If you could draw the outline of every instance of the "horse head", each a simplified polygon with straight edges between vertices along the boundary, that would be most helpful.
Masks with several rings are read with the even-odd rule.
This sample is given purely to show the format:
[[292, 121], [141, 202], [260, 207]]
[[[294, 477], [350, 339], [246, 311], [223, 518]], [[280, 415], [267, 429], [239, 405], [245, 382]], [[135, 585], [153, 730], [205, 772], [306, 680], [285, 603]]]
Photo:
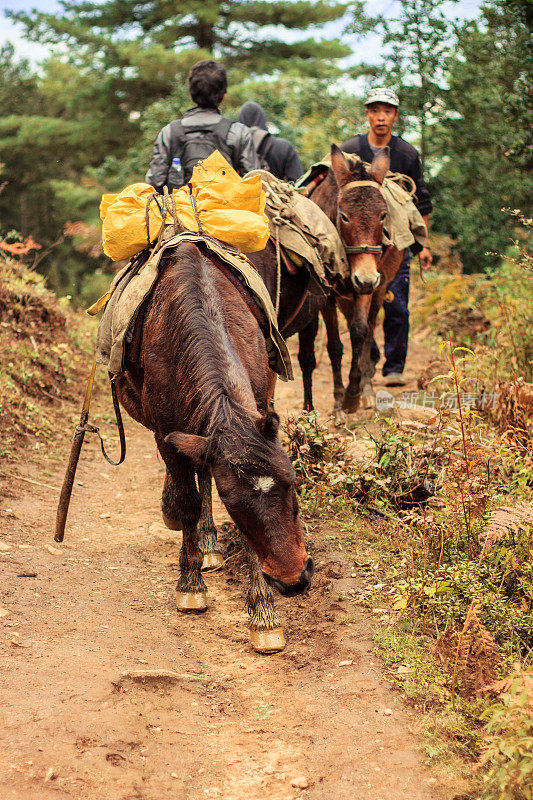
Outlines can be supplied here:
[[384, 148], [374, 158], [368, 172], [362, 161], [356, 156], [347, 157], [336, 144], [331, 145], [331, 169], [338, 188], [336, 225], [347, 254], [350, 268], [350, 278], [353, 287], [358, 294], [371, 294], [379, 285], [381, 277], [378, 267], [382, 251], [383, 224], [387, 211], [387, 207], [381, 188], [381, 184], [390, 167], [389, 148]]
[[173, 432], [165, 439], [194, 461], [209, 465], [220, 498], [237, 526], [259, 558], [266, 581], [283, 595], [288, 596], [300, 593], [309, 587], [314, 571], [313, 559], [308, 556], [304, 543], [295, 488], [295, 474], [278, 438], [279, 418], [273, 411], [264, 416], [252, 418], [247, 415], [237, 413], [214, 427], [211, 437]]

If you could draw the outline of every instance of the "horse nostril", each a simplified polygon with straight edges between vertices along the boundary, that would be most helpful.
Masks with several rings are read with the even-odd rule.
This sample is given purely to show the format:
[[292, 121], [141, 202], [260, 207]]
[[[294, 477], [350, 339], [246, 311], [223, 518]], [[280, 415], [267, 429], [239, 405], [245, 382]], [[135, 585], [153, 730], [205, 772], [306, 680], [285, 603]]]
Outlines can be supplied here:
[[381, 275], [378, 273], [374, 283], [374, 289], [378, 288], [381, 282]]
[[273, 588], [280, 592], [283, 596], [290, 597], [303, 592], [310, 586], [314, 572], [314, 562], [312, 558], [308, 557], [305, 562], [304, 568], [297, 582], [293, 584], [288, 584], [281, 580], [273, 577], [263, 571], [263, 576], [268, 584]]

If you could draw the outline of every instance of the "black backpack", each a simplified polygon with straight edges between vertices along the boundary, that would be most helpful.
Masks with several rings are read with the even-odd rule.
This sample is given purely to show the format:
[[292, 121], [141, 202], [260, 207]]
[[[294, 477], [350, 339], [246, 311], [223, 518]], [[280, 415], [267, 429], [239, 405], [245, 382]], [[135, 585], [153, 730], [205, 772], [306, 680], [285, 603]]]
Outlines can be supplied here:
[[[193, 168], [201, 161], [209, 156], [217, 148], [236, 170], [234, 148], [229, 147], [226, 140], [230, 129], [235, 121], [222, 117], [215, 125], [193, 126], [183, 126], [179, 119], [171, 123], [171, 149], [173, 156], [180, 157], [183, 174], [183, 183], [188, 183], [192, 175]], [[171, 188], [179, 188], [173, 179]]]

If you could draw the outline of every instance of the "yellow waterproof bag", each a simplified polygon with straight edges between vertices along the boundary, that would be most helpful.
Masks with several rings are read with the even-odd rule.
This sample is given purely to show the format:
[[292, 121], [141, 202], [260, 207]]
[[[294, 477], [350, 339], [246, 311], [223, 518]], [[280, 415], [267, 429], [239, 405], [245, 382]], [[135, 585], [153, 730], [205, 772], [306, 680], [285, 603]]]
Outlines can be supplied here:
[[[201, 227], [204, 232], [245, 252], [255, 252], [263, 249], [269, 237], [268, 220], [264, 212], [266, 199], [262, 186], [261, 178], [258, 174], [242, 180], [218, 150], [194, 167], [190, 184], [173, 191], [176, 214], [181, 224], [188, 230], [198, 233], [199, 227], [191, 199], [191, 191], [194, 197]], [[149, 202], [155, 190], [146, 183], [137, 183], [129, 186], [117, 195], [103, 195], [99, 213], [103, 222], [103, 250], [114, 261], [131, 257], [157, 238], [162, 224], [161, 210], [155, 201]], [[172, 215], [168, 215], [165, 221], [168, 225], [173, 223]], [[148, 209], [148, 232], [147, 227], [147, 205]]]

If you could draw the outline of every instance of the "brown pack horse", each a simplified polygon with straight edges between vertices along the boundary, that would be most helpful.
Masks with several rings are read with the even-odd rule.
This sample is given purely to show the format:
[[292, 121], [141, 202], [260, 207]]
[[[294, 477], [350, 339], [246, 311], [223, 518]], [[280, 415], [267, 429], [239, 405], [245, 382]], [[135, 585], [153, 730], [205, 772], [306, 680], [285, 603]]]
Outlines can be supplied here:
[[[357, 412], [363, 397], [368, 408], [375, 403], [371, 381], [375, 370], [370, 354], [377, 315], [382, 307], [389, 283], [398, 272], [404, 253], [393, 246], [382, 248], [383, 225], [387, 212], [387, 205], [380, 187], [390, 167], [390, 159], [386, 149], [376, 155], [368, 171], [359, 159], [347, 156], [333, 144], [331, 151], [331, 168], [325, 178], [310, 195], [336, 225], [345, 246], [349, 261], [352, 293], [345, 292], [340, 296], [330, 295], [322, 310], [327, 332], [327, 347], [332, 367], [334, 387], [334, 409], [335, 425], [341, 425], [345, 422], [344, 412]], [[344, 389], [341, 366], [343, 349], [338, 326], [337, 305], [348, 322], [352, 352], [348, 384]]]
[[[331, 147], [331, 166], [325, 177], [309, 195], [336, 226], [345, 247], [351, 272], [344, 283], [333, 287], [328, 297], [322, 300], [306, 297], [306, 272], [301, 269], [295, 276], [282, 269], [280, 303], [278, 322], [285, 339], [297, 332], [299, 336], [298, 358], [302, 372], [305, 410], [313, 410], [312, 374], [316, 366], [314, 344], [318, 328], [318, 313], [320, 309], [325, 321], [327, 332], [327, 347], [334, 377], [334, 412], [336, 425], [344, 423], [344, 411], [357, 411], [362, 394], [370, 400], [374, 365], [370, 359], [370, 351], [377, 314], [382, 306], [388, 284], [396, 274], [404, 254], [393, 247], [382, 250], [383, 224], [387, 211], [387, 206], [380, 187], [391, 164], [388, 155], [382, 152], [375, 157], [368, 172], [359, 159], [347, 157], [334, 143]], [[263, 251], [250, 256], [274, 299], [276, 292], [276, 254], [274, 245], [270, 242]], [[344, 389], [341, 367], [343, 347], [338, 328], [337, 303], [347, 320], [350, 331], [352, 358], [348, 387]]]
[[228, 511], [248, 545], [251, 582], [247, 602], [257, 649], [269, 649], [268, 632], [278, 627], [269, 584], [286, 596], [302, 592], [310, 585], [314, 565], [304, 546], [292, 466], [278, 439], [279, 417], [268, 409], [269, 368], [265, 342], [257, 322], [238, 291], [218, 269], [215, 258], [189, 242], [176, 247], [156, 287], [144, 323], [141, 366], [130, 366], [117, 382], [120, 402], [133, 418], [154, 432], [156, 443], [167, 469], [162, 498], [163, 519], [169, 528], [183, 530], [177, 597], [179, 611], [198, 611], [206, 608], [206, 586], [201, 573], [203, 553], [215, 550], [212, 540], [214, 527], [211, 514], [211, 476]]

